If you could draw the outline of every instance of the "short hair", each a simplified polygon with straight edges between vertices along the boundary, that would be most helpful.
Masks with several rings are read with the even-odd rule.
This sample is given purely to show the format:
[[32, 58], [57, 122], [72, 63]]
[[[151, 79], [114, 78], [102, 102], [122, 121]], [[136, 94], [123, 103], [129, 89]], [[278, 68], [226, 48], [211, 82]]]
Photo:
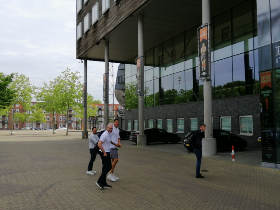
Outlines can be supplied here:
[[201, 123], [199, 127], [203, 127], [202, 126], [206, 127], [206, 125], [202, 123], [202, 125]]
[[92, 127], [92, 132], [94, 128], [95, 128], [97, 127]]
[[113, 122], [118, 121], [120, 120], [116, 118], [116, 119], [113, 120], [115, 121]]

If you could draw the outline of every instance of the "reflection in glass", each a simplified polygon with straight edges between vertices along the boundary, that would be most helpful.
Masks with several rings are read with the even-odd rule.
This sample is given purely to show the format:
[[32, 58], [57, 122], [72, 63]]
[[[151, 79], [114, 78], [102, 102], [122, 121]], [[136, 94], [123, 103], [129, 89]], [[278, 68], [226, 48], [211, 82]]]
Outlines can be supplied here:
[[169, 76], [162, 77], [161, 79], [161, 83], [162, 91], [164, 91], [163, 94], [164, 94], [163, 97], [164, 104], [173, 104], [176, 93], [176, 92], [173, 88], [173, 75], [169, 75]]
[[275, 42], [280, 41], [280, 33], [279, 29], [280, 23], [280, 12], [279, 14], [280, 6], [280, 0], [270, 0], [271, 7], [271, 20], [272, 38], [272, 42]]
[[137, 131], [138, 129], [138, 120], [134, 120], [134, 130]]
[[184, 118], [178, 118], [177, 121], [177, 131], [180, 132], [184, 132]]
[[153, 119], [149, 119], [151, 120], [148, 120], [148, 124], [149, 128], [153, 128]]
[[173, 132], [173, 130], [172, 119], [168, 119], [166, 120], [167, 128], [167, 132]]
[[253, 127], [252, 116], [240, 116], [240, 133], [243, 134], [252, 134], [253, 131]]
[[221, 117], [220, 120], [220, 127], [221, 129], [226, 131], [231, 132], [231, 117]]
[[146, 82], [145, 85], [145, 105], [146, 107], [150, 107], [154, 106], [154, 95], [153, 84], [153, 80]]
[[158, 129], [162, 129], [162, 119], [157, 119], [157, 127]]
[[129, 131], [131, 131], [131, 120], [128, 120], [128, 124], [127, 129]]
[[190, 118], [190, 131], [194, 131], [198, 130], [198, 123], [197, 118]]
[[257, 0], [257, 10], [258, 30], [259, 46], [261, 46], [266, 45], [271, 43], [270, 28], [270, 8], [269, 1], [259, 0]]
[[241, 95], [245, 95], [245, 60], [244, 54], [240, 54], [233, 57], [233, 81], [234, 95], [237, 96]]
[[174, 98], [174, 103], [181, 103], [186, 101], [186, 97], [185, 82], [184, 72], [185, 71], [174, 74]]

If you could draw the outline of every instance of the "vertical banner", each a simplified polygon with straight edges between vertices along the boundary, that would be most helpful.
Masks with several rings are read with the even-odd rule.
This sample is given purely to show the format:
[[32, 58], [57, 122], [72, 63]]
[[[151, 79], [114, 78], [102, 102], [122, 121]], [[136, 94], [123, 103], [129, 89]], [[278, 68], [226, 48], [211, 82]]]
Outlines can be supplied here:
[[141, 84], [142, 86], [141, 81], [141, 75], [142, 63], [143, 63], [142, 61], [143, 57], [140, 57], [136, 59], [137, 71], [136, 77], [137, 79], [137, 83], [136, 87], [137, 91], [137, 94], [141, 96], [142, 92], [141, 94]]
[[210, 75], [210, 60], [209, 35], [209, 25], [207, 24], [199, 28], [198, 29], [198, 52], [200, 67], [200, 77], [209, 77]]
[[107, 102], [106, 93], [106, 75], [104, 72], [103, 77], [103, 100], [105, 104]]

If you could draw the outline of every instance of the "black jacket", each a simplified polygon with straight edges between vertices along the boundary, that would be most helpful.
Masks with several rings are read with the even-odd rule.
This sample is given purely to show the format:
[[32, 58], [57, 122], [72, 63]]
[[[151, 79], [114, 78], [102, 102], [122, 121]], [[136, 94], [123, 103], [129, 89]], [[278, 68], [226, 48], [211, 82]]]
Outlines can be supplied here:
[[204, 138], [204, 131], [203, 133], [200, 129], [196, 131], [195, 131], [192, 137], [194, 142], [193, 147], [194, 148], [202, 148], [202, 138]]

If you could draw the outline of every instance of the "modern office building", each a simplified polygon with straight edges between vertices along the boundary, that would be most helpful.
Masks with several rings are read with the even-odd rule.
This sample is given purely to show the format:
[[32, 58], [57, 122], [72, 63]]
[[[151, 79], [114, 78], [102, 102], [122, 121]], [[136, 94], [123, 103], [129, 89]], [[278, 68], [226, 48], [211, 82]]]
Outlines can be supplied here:
[[[77, 59], [104, 61], [108, 55], [110, 62], [118, 62], [125, 65], [120, 69], [126, 73], [120, 77], [125, 79], [125, 118], [124, 129], [131, 130], [138, 130], [138, 97], [135, 92], [137, 79], [136, 59], [138, 54], [139, 17], [143, 18], [144, 60], [145, 65], [144, 80], [144, 118], [145, 128], [152, 127], [162, 128], [179, 134], [181, 138], [189, 131], [197, 129], [198, 124], [204, 122], [203, 85], [199, 72], [197, 30], [202, 24], [202, 1], [184, 0], [77, 0]], [[213, 128], [220, 128], [242, 136], [247, 140], [249, 149], [263, 149], [262, 157], [263, 165], [271, 167], [279, 167], [280, 160], [279, 119], [279, 108], [280, 48], [280, 0], [210, 0], [211, 19], [210, 23], [211, 53], [211, 71], [213, 116], [212, 120]], [[262, 135], [262, 142], [257, 140]]]

